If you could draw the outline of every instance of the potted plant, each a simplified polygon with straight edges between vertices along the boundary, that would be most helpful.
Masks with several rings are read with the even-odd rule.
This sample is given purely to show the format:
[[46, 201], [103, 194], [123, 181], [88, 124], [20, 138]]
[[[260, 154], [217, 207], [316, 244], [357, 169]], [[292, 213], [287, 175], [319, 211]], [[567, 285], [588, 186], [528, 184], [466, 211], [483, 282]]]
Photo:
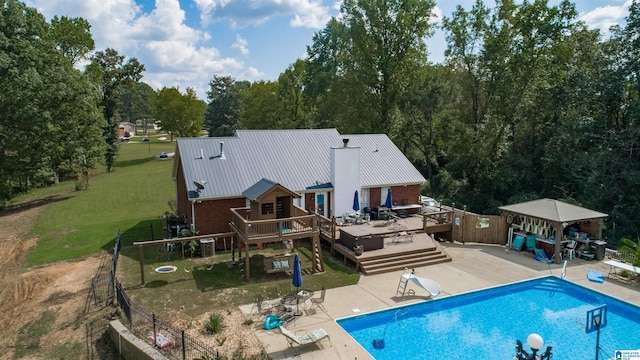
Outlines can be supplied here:
[[359, 244], [358, 241], [357, 237], [354, 242], [353, 251], [356, 256], [361, 256], [364, 250], [364, 246]]

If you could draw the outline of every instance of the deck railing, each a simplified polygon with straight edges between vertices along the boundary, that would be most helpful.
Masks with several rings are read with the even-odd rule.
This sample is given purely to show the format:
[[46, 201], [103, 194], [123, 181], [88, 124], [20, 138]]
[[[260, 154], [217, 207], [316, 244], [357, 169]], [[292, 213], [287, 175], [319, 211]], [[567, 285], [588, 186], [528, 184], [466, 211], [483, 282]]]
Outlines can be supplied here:
[[249, 208], [237, 208], [231, 209], [231, 225], [250, 243], [257, 243], [269, 239], [283, 239], [294, 236], [301, 237], [305, 235], [312, 236], [314, 229], [314, 223], [315, 215], [309, 215], [304, 209], [293, 207], [293, 217], [265, 220], [248, 220]]

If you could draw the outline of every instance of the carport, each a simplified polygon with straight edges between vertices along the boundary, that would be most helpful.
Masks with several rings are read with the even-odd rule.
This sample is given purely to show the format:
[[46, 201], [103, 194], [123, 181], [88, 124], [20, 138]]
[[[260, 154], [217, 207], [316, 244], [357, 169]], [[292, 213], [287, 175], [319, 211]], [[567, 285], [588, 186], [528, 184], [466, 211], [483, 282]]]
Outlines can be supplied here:
[[[530, 233], [544, 239], [555, 239], [554, 262], [561, 263], [561, 245], [567, 228], [577, 229], [577, 233], [582, 234], [590, 241], [601, 240], [603, 220], [609, 215], [561, 201], [545, 198], [536, 200], [499, 207], [511, 229], [515, 229]], [[510, 236], [512, 236], [513, 231], [509, 231]], [[508, 241], [509, 245], [512, 239]]]

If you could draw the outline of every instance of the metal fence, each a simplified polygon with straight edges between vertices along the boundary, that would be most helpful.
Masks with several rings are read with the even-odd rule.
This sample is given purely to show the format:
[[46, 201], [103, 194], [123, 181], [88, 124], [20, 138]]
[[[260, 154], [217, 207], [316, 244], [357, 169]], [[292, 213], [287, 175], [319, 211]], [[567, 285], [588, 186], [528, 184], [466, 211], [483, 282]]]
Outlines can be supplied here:
[[91, 296], [93, 299], [95, 305], [104, 304], [108, 304], [113, 301], [116, 272], [121, 246], [121, 235], [119, 231], [117, 236], [113, 252], [110, 270], [108, 273], [102, 273], [97, 275], [91, 279]]
[[140, 338], [155, 344], [154, 345], [166, 358], [181, 360], [210, 359], [219, 359], [218, 352], [210, 349], [207, 345], [188, 335], [182, 330], [176, 328], [169, 324], [162, 321], [153, 313], [131, 302], [120, 282], [116, 282], [116, 297], [118, 305], [121, 309], [127, 321], [129, 329]]

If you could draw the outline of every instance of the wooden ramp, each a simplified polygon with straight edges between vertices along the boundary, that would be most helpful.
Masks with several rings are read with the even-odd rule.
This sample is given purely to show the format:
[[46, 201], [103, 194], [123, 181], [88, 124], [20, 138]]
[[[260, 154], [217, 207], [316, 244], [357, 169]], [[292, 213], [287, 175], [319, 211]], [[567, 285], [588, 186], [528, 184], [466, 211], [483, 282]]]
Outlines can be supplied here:
[[352, 250], [339, 243], [335, 243], [333, 247], [334, 251], [343, 255], [345, 264], [349, 260], [355, 263], [356, 268], [366, 275], [371, 275], [402, 270], [406, 268], [413, 268], [453, 261], [442, 247], [427, 234], [423, 232], [412, 232], [410, 229], [405, 235], [404, 232], [387, 234], [384, 238], [384, 248], [370, 251], [365, 251], [362, 255], [356, 256]]

